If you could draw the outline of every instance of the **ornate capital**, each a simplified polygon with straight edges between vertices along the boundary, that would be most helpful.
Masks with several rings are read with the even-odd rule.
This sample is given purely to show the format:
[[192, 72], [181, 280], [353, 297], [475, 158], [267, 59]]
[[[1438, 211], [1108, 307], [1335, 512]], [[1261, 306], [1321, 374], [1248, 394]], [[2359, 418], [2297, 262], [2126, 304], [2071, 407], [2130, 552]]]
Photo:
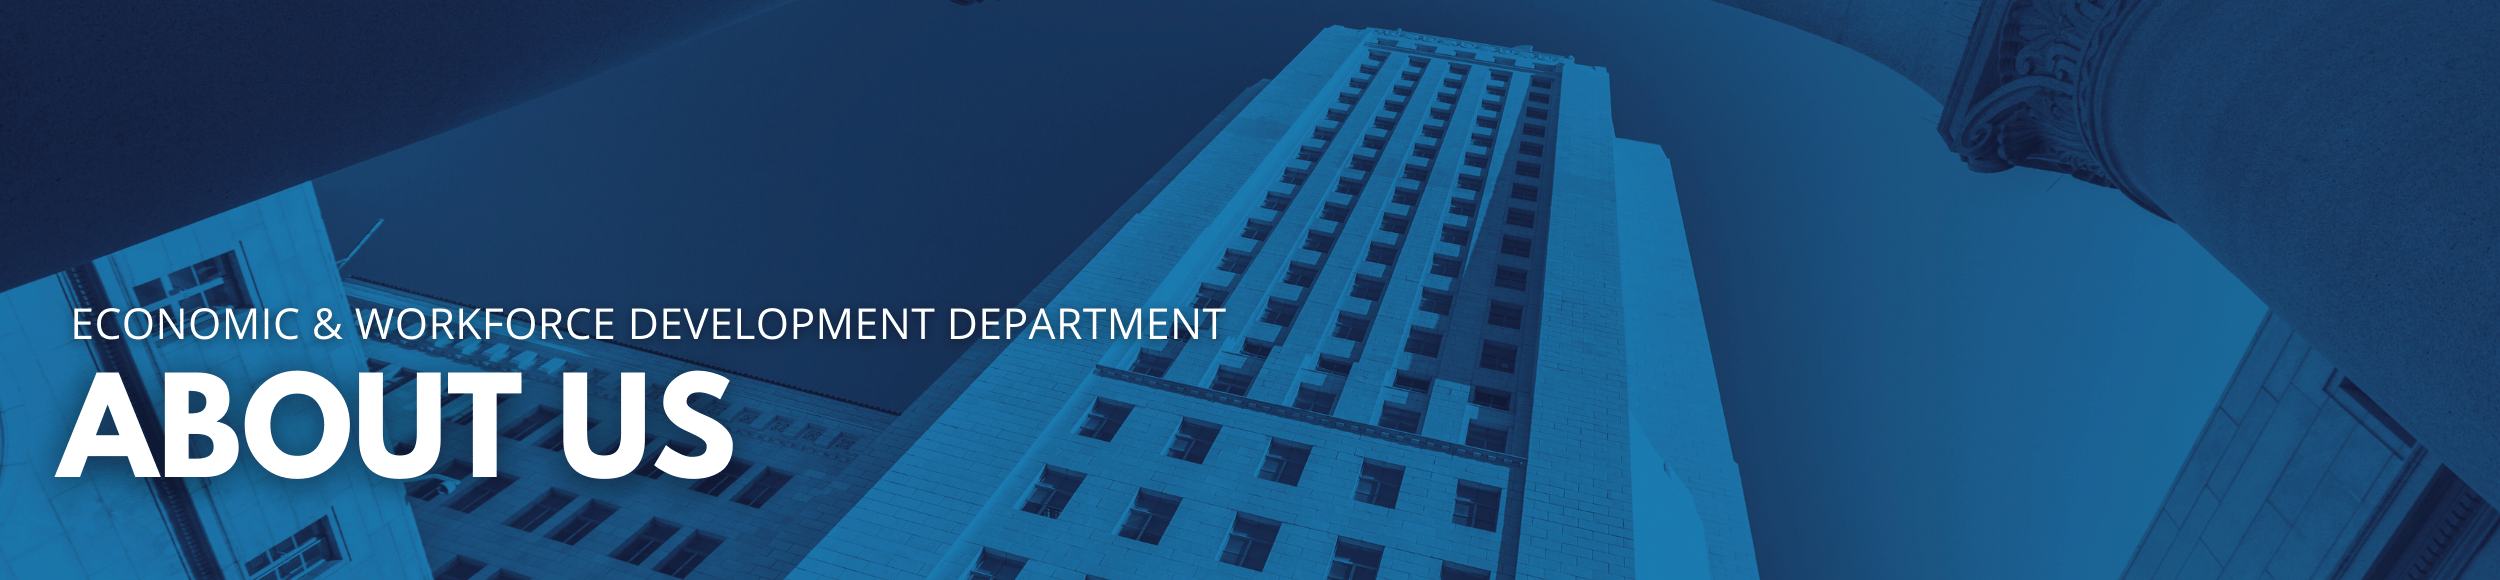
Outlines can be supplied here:
[[2062, 173], [2092, 184], [2118, 189], [2153, 214], [2169, 218], [2158, 206], [2126, 185], [2097, 145], [2097, 130], [2090, 107], [2095, 69], [2127, 9], [2146, 0], [1984, 0], [1954, 83], [1946, 99], [1939, 130], [1948, 144], [1976, 172], [1997, 172], [2020, 166]]

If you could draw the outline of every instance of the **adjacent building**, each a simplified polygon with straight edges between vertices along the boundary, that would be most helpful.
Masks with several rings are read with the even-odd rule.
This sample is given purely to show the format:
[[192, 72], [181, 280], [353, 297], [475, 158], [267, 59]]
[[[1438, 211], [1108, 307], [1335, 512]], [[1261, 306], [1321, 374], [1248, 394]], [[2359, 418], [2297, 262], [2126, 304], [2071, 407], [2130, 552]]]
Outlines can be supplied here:
[[2500, 565], [2482, 551], [2500, 520], [2488, 501], [2451, 470], [2442, 451], [2421, 442], [2280, 317], [2268, 316], [2122, 578], [2129, 580], [2197, 580], [2231, 578], [2270, 578], [2276, 580], [2443, 580], [2500, 578]]
[[[431, 476], [409, 481], [403, 494], [416, 516], [429, 565], [438, 580], [518, 580], [596, 577], [623, 580], [639, 578], [766, 579], [785, 577], [835, 522], [817, 501], [861, 446], [895, 418], [890, 411], [617, 343], [588, 340], [512, 340], [508, 333], [488, 339], [378, 337], [364, 341], [365, 370], [383, 374], [388, 412], [394, 418], [414, 415], [415, 381], [419, 372], [515, 372], [524, 375], [522, 394], [500, 396], [496, 416], [497, 475], [490, 478], [474, 472], [475, 395], [449, 396], [442, 412], [442, 454]], [[596, 451], [613, 452], [619, 436], [618, 380], [627, 372], [644, 373], [646, 388], [643, 460], [636, 472], [611, 480], [592, 479], [575, 472], [563, 455], [562, 373], [585, 373], [591, 383], [587, 439]], [[690, 455], [702, 452], [701, 442], [665, 421], [658, 394], [671, 378], [696, 369], [728, 375], [732, 381], [723, 398], [697, 397], [694, 406], [727, 426], [735, 442], [732, 461], [718, 475], [694, 481], [666, 475], [652, 463], [665, 445]], [[461, 304], [373, 281], [352, 278], [346, 286], [348, 303], [359, 309], [468, 308]], [[390, 433], [402, 451], [414, 437], [412, 428], [396, 428]]]
[[1149, 578], [1755, 578], [1741, 491], [1727, 441], [1667, 161], [1658, 147], [1615, 137], [1606, 70], [1567, 57], [1391, 30], [1327, 29], [1276, 76], [1247, 89], [1020, 306], [1025, 308], [1224, 307], [1216, 333], [1141, 339], [983, 341], [869, 444], [824, 501], [841, 519], [796, 568], [792, 578], [1144, 579]]
[[[314, 577], [425, 578], [427, 569], [416, 522], [402, 497], [402, 485], [364, 470], [352, 453], [323, 475], [297, 481], [272, 475], [246, 454], [225, 474], [212, 478], [138, 478], [126, 459], [89, 459], [81, 477], [53, 477], [89, 386], [99, 372], [118, 372], [160, 463], [166, 446], [157, 419], [165, 407], [164, 372], [207, 372], [223, 380], [233, 398], [225, 420], [240, 429], [243, 404], [265, 378], [297, 369], [320, 374], [336, 385], [353, 385], [366, 357], [357, 341], [154, 338], [143, 340], [77, 340], [71, 333], [72, 312], [78, 308], [345, 308], [346, 302], [312, 187], [303, 184], [0, 294], [0, 523], [0, 578], [170, 578], [252, 580]], [[294, 451], [311, 447], [322, 421], [312, 413], [279, 413], [271, 429], [280, 445]], [[113, 332], [156, 333], [136, 325]], [[345, 390], [351, 408], [357, 393]]]

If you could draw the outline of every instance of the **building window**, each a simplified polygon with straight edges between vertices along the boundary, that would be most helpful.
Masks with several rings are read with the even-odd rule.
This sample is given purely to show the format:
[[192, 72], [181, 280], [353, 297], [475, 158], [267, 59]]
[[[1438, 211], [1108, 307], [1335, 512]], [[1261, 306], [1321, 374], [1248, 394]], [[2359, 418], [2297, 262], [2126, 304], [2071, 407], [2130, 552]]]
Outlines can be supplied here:
[[1457, 185], [1458, 188], [1471, 191], [1482, 191], [1484, 184], [1483, 179], [1479, 177], [1467, 176], [1462, 175], [1458, 178]]
[[1204, 463], [1212, 444], [1220, 432], [1221, 426], [1185, 418], [1167, 449], [1166, 456], [1194, 463]]
[[1403, 101], [1395, 100], [1384, 100], [1382, 107], [1385, 110], [1392, 113], [1402, 113], [1407, 104]]
[[1432, 377], [1400, 371], [1396, 374], [1391, 385], [1399, 389], [1422, 393], [1430, 393], [1433, 381]]
[[1541, 120], [1548, 119], [1549, 115], [1548, 110], [1540, 108], [1530, 107], [1524, 109], [1526, 118]]
[[551, 488], [542, 494], [541, 498], [519, 512], [507, 522], [507, 526], [527, 532], [533, 532], [576, 499], [577, 495], [563, 490]]
[[1254, 257], [1247, 253], [1236, 251], [1227, 251], [1217, 266], [1220, 271], [1238, 274], [1244, 272]]
[[1474, 386], [1472, 390], [1469, 401], [1473, 404], [1499, 410], [1511, 410], [1512, 395], [1508, 392], [1503, 390], [1480, 386]]
[[1130, 371], [1157, 377], [1164, 376], [1173, 362], [1171, 357], [1165, 356], [1152, 352], [1141, 350], [1132, 365]]
[[1459, 200], [1454, 200], [1451, 204], [1449, 212], [1456, 215], [1467, 216], [1472, 216], [1476, 215], [1478, 205], [1475, 201]]
[[1393, 192], [1392, 202], [1399, 204], [1413, 206], [1418, 204], [1420, 200], [1420, 191], [1413, 189], [1400, 188]]
[[1281, 175], [1280, 182], [1292, 185], [1301, 185], [1308, 177], [1307, 172], [1288, 170]]
[[1535, 201], [1539, 199], [1541, 192], [1540, 188], [1533, 185], [1514, 183], [1510, 193], [1511, 197], [1527, 201]]
[[322, 572], [335, 563], [343, 560], [327, 517], [317, 520], [245, 562], [245, 575], [248, 580], [309, 578]]
[[1519, 290], [1525, 290], [1528, 282], [1528, 274], [1527, 270], [1505, 266], [1497, 268], [1494, 284], [1498, 287]]
[[1376, 117], [1373, 124], [1376, 129], [1385, 130], [1394, 130], [1397, 124], [1395, 119], [1390, 117]]
[[1079, 426], [1078, 435], [1105, 441], [1111, 441], [1132, 411], [1133, 406], [1098, 398]]
[[1483, 346], [1483, 350], [1480, 360], [1480, 367], [1507, 373], [1514, 372], [1517, 354], [1517, 348], [1511, 345], [1490, 341], [1486, 341]]
[[[1333, 129], [1321, 128], [1316, 128], [1313, 133], [1312, 138], [1321, 141], [1331, 141], [1337, 132]], [[1288, 183], [1298, 184], [1298, 181], [1284, 181]]]
[[1456, 258], [1443, 255], [1435, 254], [1429, 272], [1432, 275], [1456, 278], [1462, 269], [1462, 262]]
[[1552, 87], [1552, 79], [1548, 77], [1531, 77], [1531, 87], [1543, 89]]
[[1439, 580], [1491, 580], [1490, 573], [1481, 569], [1444, 562]]
[[1531, 210], [1514, 208], [1507, 210], [1506, 223], [1515, 226], [1530, 228], [1534, 228], [1536, 223], [1536, 213]]
[[1471, 133], [1471, 143], [1475, 146], [1490, 148], [1493, 144], [1493, 139], [1490, 135], [1481, 133]]
[[1337, 543], [1331, 564], [1328, 580], [1377, 580], [1383, 550], [1377, 545], [1340, 538]]
[[1368, 262], [1386, 265], [1393, 265], [1398, 255], [1397, 247], [1385, 244], [1373, 244], [1368, 251], [1366, 258]]
[[500, 570], [489, 577], [489, 580], [533, 580], [529, 577], [509, 570]]
[[[1324, 220], [1340, 222], [1346, 221], [1350, 214], [1351, 207], [1340, 204], [1327, 204], [1323, 209], [1321, 216]], [[1354, 191], [1343, 193], [1359, 194], [1360, 190], [1359, 184]]]
[[1354, 498], [1362, 502], [1392, 509], [1396, 508], [1396, 503], [1404, 472], [1403, 468], [1366, 460], [1361, 470]]
[[697, 531], [655, 566], [655, 570], [675, 578], [685, 578], [723, 543], [723, 538]]
[[551, 407], [542, 405], [537, 407], [528, 414], [500, 433], [503, 438], [515, 440], [523, 440], [559, 416], [557, 410]]
[[1230, 294], [1222, 288], [1213, 286], [1202, 286], [1193, 300], [1193, 306], [1204, 309], [1209, 308], [1216, 308], [1222, 306]]
[[1046, 465], [1044, 470], [1037, 480], [1022, 508], [1023, 511], [1057, 519], [1085, 478], [1084, 474]]
[[1332, 250], [1335, 237], [1330, 235], [1315, 232], [1311, 232], [1306, 235], [1306, 241], [1302, 248], [1319, 252], [1327, 252]]
[[1359, 103], [1359, 94], [1353, 93], [1340, 93], [1338, 101], [1343, 104], [1353, 105]]
[[985, 548], [975, 562], [968, 576], [968, 580], [1015, 580], [1026, 563], [1026, 559]]
[[1485, 128], [1498, 128], [1499, 122], [1496, 117], [1477, 117], [1477, 126]]
[[1455, 89], [1462, 88], [1464, 84], [1462, 79], [1454, 78], [1449, 78], [1444, 80], [1444, 86], [1448, 88]]
[[1384, 405], [1379, 422], [1380, 426], [1389, 429], [1411, 433], [1416, 433], [1420, 431], [1420, 424], [1422, 417], [1419, 412], [1390, 405]]
[[1529, 257], [1531, 253], [1532, 242], [1527, 238], [1517, 236], [1505, 235], [1501, 247], [1501, 252], [1505, 254], [1522, 257]]
[[616, 550], [610, 554], [612, 558], [637, 565], [641, 564], [664, 543], [680, 530], [679, 526], [653, 518]]
[[1464, 164], [1471, 167], [1487, 167], [1489, 164], [1489, 158], [1481, 155], [1470, 154], [1465, 157]]
[[446, 506], [451, 509], [464, 513], [471, 513], [512, 484], [517, 478], [507, 475], [499, 477], [484, 478], [479, 482], [464, 489]]
[[1488, 312], [1488, 323], [1500, 327], [1517, 329], [1522, 327], [1524, 311], [1523, 306], [1497, 301], [1493, 301]]
[[1386, 283], [1377, 279], [1359, 278], [1355, 281], [1349, 295], [1359, 299], [1376, 301], [1380, 299], [1385, 292]]
[[1404, 168], [1402, 175], [1405, 179], [1409, 179], [1419, 181], [1427, 181], [1430, 173], [1428, 168], [1409, 165]]
[[1327, 121], [1343, 121], [1348, 117], [1348, 113], [1344, 111], [1334, 110], [1329, 110], [1324, 116]]
[[1407, 232], [1411, 224], [1411, 220], [1405, 218], [1393, 216], [1384, 216], [1380, 223], [1379, 230], [1396, 234], [1403, 234]]
[[1346, 359], [1330, 356], [1321, 356], [1315, 366], [1317, 371], [1342, 376], [1350, 375], [1353, 362]]
[[1528, 96], [1528, 101], [1536, 103], [1547, 103], [1551, 101], [1550, 94], [1541, 92], [1531, 92]]
[[1413, 150], [1413, 155], [1420, 158], [1431, 159], [1437, 156], [1437, 148], [1424, 145], [1416, 145]]
[[767, 468], [757, 479], [751, 482], [738, 494], [733, 498], [734, 502], [754, 508], [762, 508], [775, 495], [793, 479], [793, 474], [776, 469]]
[[1308, 459], [1311, 450], [1309, 446], [1289, 442], [1282, 440], [1273, 439], [1261, 466], [1258, 478], [1291, 486], [1297, 485]]
[[1546, 135], [1546, 130], [1544, 126], [1533, 124], [1524, 124], [1521, 128], [1524, 135], [1535, 137], [1542, 137]]
[[1498, 113], [1502, 108], [1501, 103], [1496, 100], [1485, 100], [1480, 102], [1480, 107], [1484, 110]]
[[175, 308], [187, 309], [249, 308], [250, 302], [244, 288], [234, 252], [227, 252], [133, 287], [132, 291], [137, 302], [150, 309]]
[[1256, 571], [1263, 569], [1278, 532], [1279, 522], [1237, 513], [1231, 532], [1220, 556], [1220, 561]]
[[1430, 357], [1438, 357], [1442, 341], [1442, 335], [1418, 327], [1410, 329], [1410, 334], [1404, 348], [1405, 352]]
[[1181, 500], [1177, 497], [1145, 490], [1140, 490], [1119, 531], [1119, 536], [1150, 544], [1158, 545]]
[[1442, 138], [1445, 133], [1444, 127], [1426, 126], [1421, 131], [1422, 135], [1427, 138], [1436, 139]]
[[1522, 176], [1531, 177], [1540, 177], [1542, 174], [1542, 165], [1525, 161], [1520, 161], [1515, 166], [1515, 173]]
[[1362, 341], [1366, 339], [1370, 326], [1370, 321], [1354, 315], [1341, 313], [1337, 320], [1332, 336], [1342, 339], [1357, 341]]
[[1540, 144], [1532, 142], [1520, 142], [1519, 151], [1523, 154], [1533, 156], [1543, 156], [1544, 152], [1544, 147]]
[[1320, 159], [1324, 152], [1321, 148], [1303, 147], [1297, 155], [1297, 159], [1303, 161], [1316, 161]]
[[1293, 403], [1295, 408], [1322, 414], [1331, 414], [1337, 399], [1336, 394], [1301, 386]]
[[1247, 374], [1229, 370], [1219, 370], [1211, 386], [1214, 390], [1238, 396], [1246, 396], [1254, 381], [1254, 376]]
[[617, 507], [602, 501], [592, 500], [545, 537], [567, 545], [574, 545], [594, 530], [617, 511]]
[[1298, 314], [1299, 307], [1291, 303], [1276, 299], [1271, 299], [1267, 309], [1263, 312], [1261, 321], [1282, 326], [1291, 324], [1293, 320]]
[[1240, 352], [1245, 355], [1251, 357], [1264, 359], [1272, 352], [1273, 344], [1254, 340], [1245, 340], [1241, 348]]
[[1458, 226], [1445, 226], [1440, 241], [1463, 246], [1467, 244], [1471, 236], [1470, 232], [1466, 229]]
[[734, 483], [742, 474], [753, 466], [750, 462], [733, 457], [722, 471], [710, 477], [695, 482], [690, 488], [699, 493], [712, 496], [718, 496]]
[[[1427, 290], [1422, 292], [1419, 304], [1419, 310], [1426, 312], [1445, 315], [1449, 314], [1452, 303], [1452, 295], [1440, 292]], [[1450, 274], [1441, 274], [1446, 276]]]
[[1272, 226], [1255, 222], [1251, 222], [1246, 224], [1240, 236], [1247, 239], [1263, 241], [1269, 236]]
[[1458, 484], [1453, 519], [1456, 524], [1488, 531], [1497, 530], [1500, 514], [1501, 490], [1463, 481]]
[[1315, 267], [1297, 263], [1289, 266], [1284, 279], [1285, 283], [1297, 286], [1310, 287], [1315, 283], [1318, 272]]
[[[468, 580], [484, 569], [486, 565], [482, 562], [462, 556], [455, 556], [453, 560], [435, 571], [433, 578], [437, 580]], [[255, 580], [276, 576], [255, 576]]]
[[1509, 430], [1471, 422], [1466, 434], [1465, 445], [1497, 452], [1506, 452]]

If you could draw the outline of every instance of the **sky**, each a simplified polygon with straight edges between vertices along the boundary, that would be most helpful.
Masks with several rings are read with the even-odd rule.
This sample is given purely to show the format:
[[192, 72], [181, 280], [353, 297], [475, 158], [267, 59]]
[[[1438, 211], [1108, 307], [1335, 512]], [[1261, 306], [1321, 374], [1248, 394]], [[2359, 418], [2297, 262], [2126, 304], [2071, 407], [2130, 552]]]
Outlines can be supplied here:
[[[941, 0], [799, 1], [479, 121], [314, 181], [340, 256], [377, 220], [389, 220], [344, 271], [485, 307], [973, 307], [1013, 305], [1239, 91], [1278, 70], [1324, 26], [1396, 28], [1567, 55], [1611, 71], [1618, 135], [1660, 144], [1672, 160], [1764, 579], [2109, 579], [2121, 571], [2260, 321], [2264, 306], [2180, 231], [2108, 190], [2037, 171], [1970, 173], [1935, 134], [1936, 101], [1881, 66], [1842, 47], [1747, 13], [1699, 0], [1642, 2], [1002, 0], [964, 8]], [[668, 341], [646, 347], [899, 410], [964, 349], [965, 342], [721, 343]]]

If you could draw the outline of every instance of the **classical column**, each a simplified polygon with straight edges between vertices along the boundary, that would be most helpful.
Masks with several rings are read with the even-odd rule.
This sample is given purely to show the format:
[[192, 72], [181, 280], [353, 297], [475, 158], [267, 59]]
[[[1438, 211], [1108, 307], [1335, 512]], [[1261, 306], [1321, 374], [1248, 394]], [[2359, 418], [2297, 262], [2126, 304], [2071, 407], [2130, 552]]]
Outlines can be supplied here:
[[2427, 444], [2453, 459], [2459, 473], [2485, 490], [2500, 488], [2500, 250], [2500, 103], [2500, 5], [2488, 2], [2347, 2], [2328, 0], [1990, 0], [1982, 4], [1962, 65], [1946, 98], [1940, 132], [1977, 172], [2030, 166], [2116, 189], [2155, 214], [2176, 222]]

